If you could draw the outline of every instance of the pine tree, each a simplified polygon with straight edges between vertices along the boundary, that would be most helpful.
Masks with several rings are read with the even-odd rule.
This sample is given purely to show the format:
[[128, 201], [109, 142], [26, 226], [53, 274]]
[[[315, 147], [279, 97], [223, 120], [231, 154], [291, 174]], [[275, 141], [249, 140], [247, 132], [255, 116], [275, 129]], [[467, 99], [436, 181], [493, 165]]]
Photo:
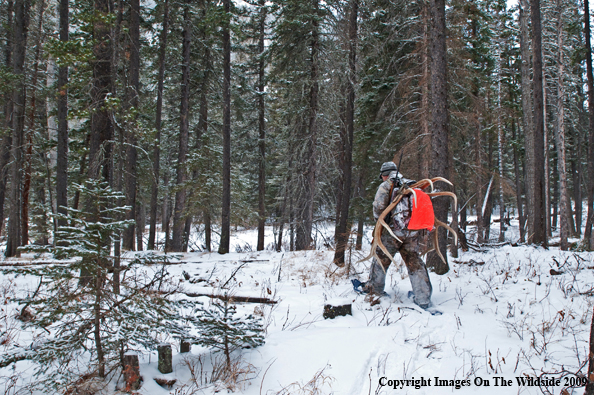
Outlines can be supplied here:
[[215, 300], [211, 303], [210, 308], [206, 308], [200, 311], [198, 319], [202, 329], [199, 337], [197, 343], [215, 350], [224, 353], [227, 371], [231, 368], [231, 354], [236, 350], [243, 348], [254, 348], [264, 344], [262, 320], [251, 315], [243, 316], [237, 316], [237, 310], [235, 306], [231, 304], [232, 297], [225, 296], [222, 300]]
[[[89, 373], [102, 379], [121, 363], [121, 357], [126, 350], [151, 349], [158, 344], [153, 334], [160, 332], [186, 339], [194, 339], [188, 331], [187, 320], [178, 314], [185, 302], [173, 302], [169, 296], [178, 291], [175, 284], [170, 282], [166, 266], [146, 266], [147, 263], [168, 263], [169, 257], [139, 256], [125, 268], [119, 294], [113, 291], [113, 282], [116, 277], [110, 275], [114, 258], [111, 254], [111, 246], [116, 235], [129, 225], [130, 221], [114, 219], [122, 216], [128, 208], [113, 206], [123, 199], [123, 194], [114, 191], [104, 181], [92, 179], [77, 187], [83, 200], [91, 203], [87, 211], [68, 209], [67, 215], [59, 214], [60, 219], [71, 225], [58, 228], [58, 233], [61, 243], [55, 247], [31, 247], [30, 251], [52, 253], [63, 262], [38, 268], [16, 269], [14, 273], [37, 276], [40, 286], [33, 294], [19, 300], [31, 313], [32, 319], [25, 325], [48, 332], [48, 336], [38, 338], [33, 348], [19, 348], [0, 358], [0, 367], [18, 360], [27, 359], [37, 362], [36, 375], [46, 377], [39, 385], [45, 391], [60, 391], [81, 375]], [[86, 273], [89, 278], [85, 287], [78, 286], [79, 272]], [[87, 367], [87, 371], [81, 371], [81, 366]]]

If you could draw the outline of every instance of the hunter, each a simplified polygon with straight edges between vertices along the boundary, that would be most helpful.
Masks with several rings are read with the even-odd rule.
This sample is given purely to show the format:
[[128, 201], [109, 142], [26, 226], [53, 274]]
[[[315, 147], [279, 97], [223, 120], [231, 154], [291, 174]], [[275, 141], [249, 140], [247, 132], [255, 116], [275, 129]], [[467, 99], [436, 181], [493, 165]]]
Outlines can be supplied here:
[[[408, 295], [413, 297], [413, 301], [421, 308], [426, 309], [431, 305], [432, 288], [426, 267], [419, 253], [420, 231], [407, 229], [412, 213], [413, 196], [409, 194], [404, 196], [392, 211], [390, 217], [386, 221], [400, 241], [396, 239], [387, 232], [382, 232], [381, 241], [392, 256], [399, 252], [407, 268], [412, 288]], [[383, 211], [390, 203], [401, 186], [405, 184], [410, 185], [415, 182], [407, 179], [399, 173], [395, 162], [384, 162], [380, 169], [380, 177], [383, 181], [377, 191], [373, 205], [373, 212], [376, 222]], [[378, 246], [376, 250], [380, 263], [374, 256], [371, 267], [369, 280], [362, 284], [362, 292], [371, 294], [380, 295], [384, 294], [386, 272], [392, 262]]]

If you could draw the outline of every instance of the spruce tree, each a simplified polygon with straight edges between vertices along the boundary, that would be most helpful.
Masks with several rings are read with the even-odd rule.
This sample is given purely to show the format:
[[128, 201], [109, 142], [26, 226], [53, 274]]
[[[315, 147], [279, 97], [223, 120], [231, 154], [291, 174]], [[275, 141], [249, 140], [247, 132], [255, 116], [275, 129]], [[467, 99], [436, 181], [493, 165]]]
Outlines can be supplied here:
[[227, 371], [231, 368], [231, 354], [236, 350], [243, 348], [254, 348], [264, 344], [263, 328], [261, 319], [257, 318], [252, 315], [242, 316], [238, 316], [236, 307], [231, 304], [232, 297], [225, 296], [222, 300], [213, 300], [209, 308], [206, 308], [200, 311], [198, 320], [201, 328], [201, 332], [197, 342], [202, 345], [224, 353]]
[[[23, 358], [37, 363], [35, 374], [45, 378], [38, 384], [43, 391], [51, 392], [64, 389], [74, 380], [85, 374], [103, 378], [121, 363], [121, 357], [126, 350], [152, 349], [158, 344], [155, 333], [167, 333], [178, 338], [194, 339], [189, 332], [188, 319], [180, 316], [180, 311], [188, 302], [171, 300], [170, 296], [178, 291], [176, 283], [170, 282], [166, 266], [146, 264], [168, 263], [169, 258], [151, 255], [135, 257], [124, 269], [119, 293], [112, 291], [116, 275], [111, 275], [114, 258], [111, 253], [111, 246], [115, 238], [131, 221], [119, 220], [128, 208], [114, 206], [124, 198], [121, 193], [115, 192], [103, 181], [92, 179], [77, 187], [83, 200], [90, 203], [88, 211], [69, 208], [66, 215], [58, 214], [59, 219], [71, 225], [60, 227], [57, 234], [62, 243], [54, 247], [32, 247], [28, 250], [39, 253], [48, 252], [63, 260], [53, 265], [12, 270], [17, 274], [32, 275], [38, 278], [39, 286], [34, 293], [18, 300], [29, 310], [32, 318], [25, 325], [48, 334], [37, 338], [34, 347], [18, 348], [0, 358], [0, 368]], [[88, 277], [85, 287], [78, 286], [81, 272]]]

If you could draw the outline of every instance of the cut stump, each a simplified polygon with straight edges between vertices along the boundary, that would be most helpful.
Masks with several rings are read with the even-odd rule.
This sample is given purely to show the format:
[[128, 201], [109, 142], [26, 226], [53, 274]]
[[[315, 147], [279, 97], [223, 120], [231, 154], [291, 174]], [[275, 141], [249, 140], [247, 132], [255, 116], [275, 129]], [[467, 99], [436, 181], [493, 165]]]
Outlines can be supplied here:
[[124, 371], [125, 391], [130, 392], [139, 389], [141, 385], [141, 377], [139, 371], [139, 359], [137, 354], [133, 352], [129, 352], [124, 355], [123, 361], [124, 363]]
[[331, 319], [336, 318], [334, 317], [341, 316], [352, 315], [352, 309], [351, 304], [336, 305], [329, 304], [324, 305], [323, 317], [326, 319], [330, 318]]
[[168, 343], [161, 343], [158, 347], [158, 370], [162, 373], [167, 374], [165, 373], [170, 373], [173, 371], [172, 366], [172, 346]]
[[180, 353], [186, 353], [190, 352], [191, 346], [192, 345], [188, 342], [184, 340], [182, 340], [180, 346]]

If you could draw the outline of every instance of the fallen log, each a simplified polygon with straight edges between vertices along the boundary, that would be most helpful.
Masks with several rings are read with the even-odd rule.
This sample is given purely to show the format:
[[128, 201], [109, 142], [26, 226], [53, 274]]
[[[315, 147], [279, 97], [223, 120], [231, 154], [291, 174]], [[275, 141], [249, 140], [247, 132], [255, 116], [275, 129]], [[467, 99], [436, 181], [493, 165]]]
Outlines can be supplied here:
[[202, 293], [183, 293], [189, 297], [200, 297], [204, 296], [212, 298], [216, 298], [225, 301], [247, 303], [274, 304], [278, 302], [267, 298], [259, 297], [239, 296], [235, 295], [231, 296], [227, 295], [222, 295]]

